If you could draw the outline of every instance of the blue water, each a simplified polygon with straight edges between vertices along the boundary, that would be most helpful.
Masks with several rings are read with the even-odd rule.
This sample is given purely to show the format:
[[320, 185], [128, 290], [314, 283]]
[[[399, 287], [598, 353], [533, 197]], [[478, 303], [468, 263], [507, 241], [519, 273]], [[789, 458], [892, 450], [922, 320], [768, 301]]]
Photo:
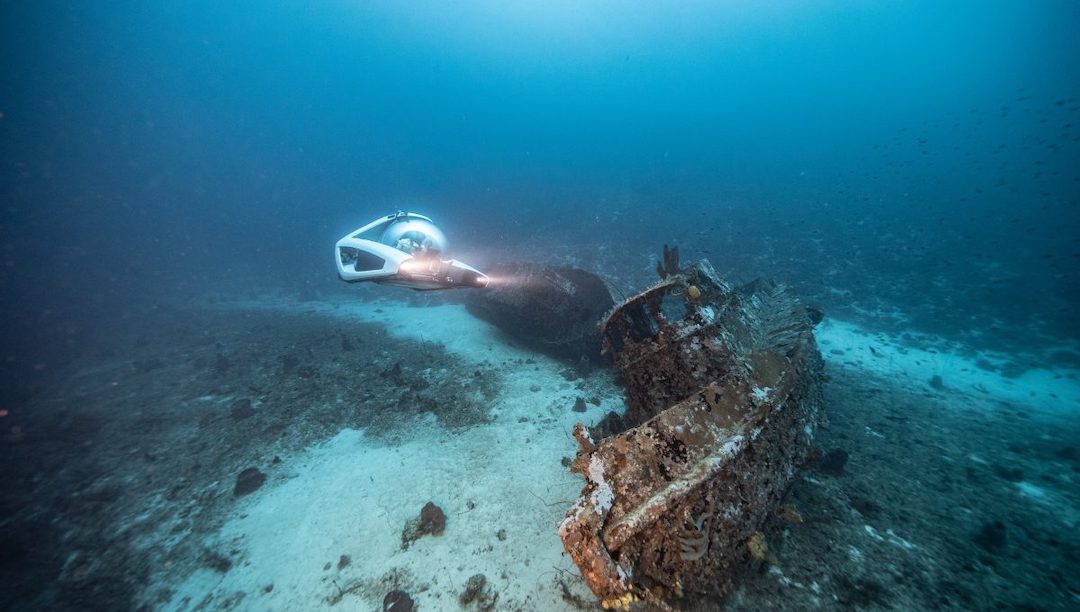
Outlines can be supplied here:
[[760, 275], [780, 279], [832, 316], [876, 332], [939, 337], [961, 355], [988, 351], [1019, 356], [1015, 368], [1080, 368], [1080, 42], [1080, 4], [1068, 1], [890, 2], [464, 2], [61, 2], [48, 0], [0, 6], [0, 305], [4, 402], [13, 407], [50, 373], [86, 358], [88, 347], [132, 319], [197, 303], [281, 296], [328, 300], [370, 290], [341, 285], [330, 258], [335, 240], [378, 215], [406, 208], [432, 216], [452, 239], [451, 253], [479, 267], [514, 258], [576, 265], [602, 275], [619, 292], [630, 293], [653, 281], [653, 261], [663, 244], [679, 244], [685, 260], [706, 257], [728, 278], [745, 282]]
[[1004, 337], [1030, 325], [1051, 336], [1075, 336], [1077, 328], [1078, 127], [1080, 56], [1072, 33], [1080, 13], [1074, 2], [888, 3], [882, 7], [845, 3], [701, 3], [668, 10], [642, 3], [469, 3], [462, 5], [331, 2], [314, 8], [305, 3], [43, 3], [5, 7], [2, 100], [5, 306], [32, 320], [36, 309], [202, 287], [208, 282], [260, 284], [327, 276], [327, 243], [379, 213], [411, 206], [436, 216], [461, 249], [483, 243], [509, 251], [534, 241], [586, 257], [601, 244], [651, 254], [666, 240], [749, 277], [767, 272], [818, 293], [825, 286], [853, 293], [838, 303], [876, 301], [978, 315], [975, 325], [996, 325]]

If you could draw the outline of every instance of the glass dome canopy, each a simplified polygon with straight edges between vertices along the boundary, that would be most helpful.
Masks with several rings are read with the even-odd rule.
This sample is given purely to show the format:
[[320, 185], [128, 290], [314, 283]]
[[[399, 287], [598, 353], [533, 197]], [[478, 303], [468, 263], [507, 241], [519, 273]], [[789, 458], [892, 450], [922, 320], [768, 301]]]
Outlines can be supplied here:
[[437, 253], [445, 251], [447, 246], [447, 241], [443, 232], [430, 221], [414, 218], [404, 218], [391, 223], [385, 230], [379, 240], [384, 244], [393, 247], [410, 254]]

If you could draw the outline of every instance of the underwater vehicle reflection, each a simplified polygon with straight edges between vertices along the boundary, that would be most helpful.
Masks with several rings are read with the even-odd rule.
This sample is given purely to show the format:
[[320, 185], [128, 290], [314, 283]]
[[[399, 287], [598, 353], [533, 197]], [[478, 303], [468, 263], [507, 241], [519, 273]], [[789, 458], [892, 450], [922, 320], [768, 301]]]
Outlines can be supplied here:
[[456, 288], [482, 288], [488, 286], [489, 278], [477, 269], [455, 259], [441, 259], [447, 244], [446, 236], [428, 217], [414, 213], [399, 211], [375, 220], [340, 239], [334, 248], [339, 277], [348, 282], [370, 282], [407, 287], [417, 290], [432, 290]]

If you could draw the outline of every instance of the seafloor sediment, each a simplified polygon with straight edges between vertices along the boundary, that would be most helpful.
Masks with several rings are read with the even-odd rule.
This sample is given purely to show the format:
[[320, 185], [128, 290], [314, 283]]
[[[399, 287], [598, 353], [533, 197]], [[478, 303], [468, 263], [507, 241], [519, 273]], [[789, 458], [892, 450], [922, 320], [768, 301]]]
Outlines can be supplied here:
[[[377, 609], [389, 590], [406, 590], [422, 609], [593, 609], [597, 606], [562, 552], [554, 527], [581, 484], [563, 466], [575, 446], [568, 429], [576, 421], [594, 422], [622, 403], [608, 371], [585, 373], [510, 344], [505, 337], [453, 304], [427, 307], [375, 301], [342, 308], [320, 302], [212, 306], [148, 314], [114, 331], [8, 407], [0, 449], [4, 486], [0, 607], [8, 609]], [[829, 419], [817, 435], [818, 458], [793, 485], [789, 510], [764, 529], [772, 559], [750, 567], [727, 602], [684, 600], [676, 604], [688, 610], [921, 609], [1074, 609], [1080, 602], [1080, 429], [1076, 374], [1047, 366], [1008, 378], [987, 359], [968, 359], [827, 322], [817, 331], [830, 379], [825, 388]], [[446, 511], [445, 531], [402, 546], [401, 532], [429, 500]]]

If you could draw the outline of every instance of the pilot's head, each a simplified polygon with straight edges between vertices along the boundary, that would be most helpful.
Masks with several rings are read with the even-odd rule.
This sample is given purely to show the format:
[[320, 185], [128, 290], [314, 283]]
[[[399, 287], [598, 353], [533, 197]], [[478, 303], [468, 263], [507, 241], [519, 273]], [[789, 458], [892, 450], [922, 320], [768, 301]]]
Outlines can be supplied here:
[[446, 247], [446, 239], [444, 233], [430, 222], [420, 219], [404, 219], [391, 223], [384, 232], [381, 238], [381, 242], [413, 255], [438, 253], [444, 251]]

